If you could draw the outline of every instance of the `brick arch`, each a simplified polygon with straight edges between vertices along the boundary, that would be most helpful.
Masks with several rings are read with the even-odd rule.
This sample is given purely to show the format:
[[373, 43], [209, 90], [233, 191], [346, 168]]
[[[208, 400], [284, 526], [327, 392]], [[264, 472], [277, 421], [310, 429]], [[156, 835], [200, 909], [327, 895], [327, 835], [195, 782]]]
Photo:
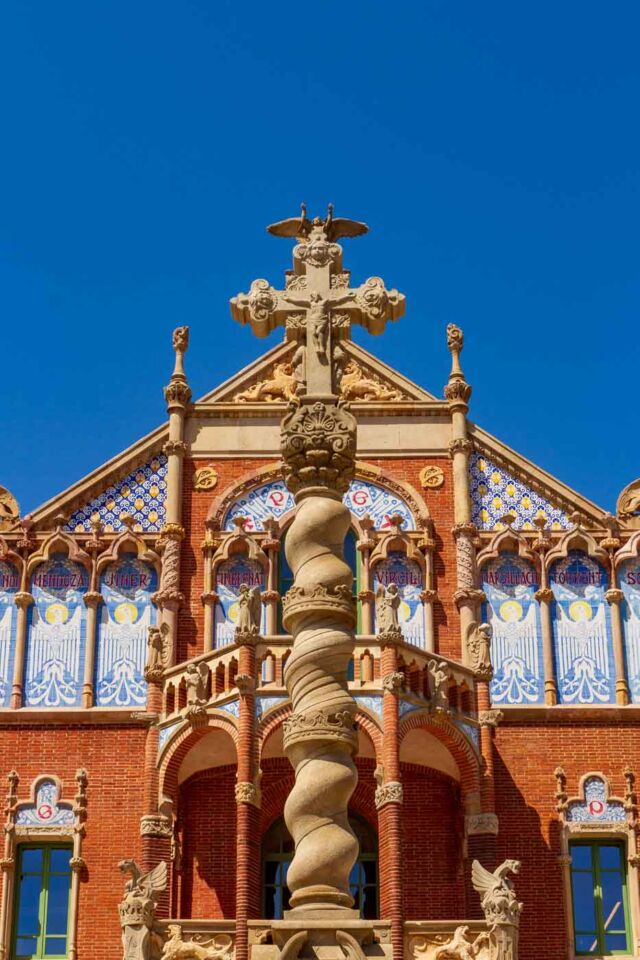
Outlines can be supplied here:
[[188, 725], [178, 732], [168, 744], [160, 764], [159, 773], [159, 798], [166, 796], [177, 802], [178, 786], [178, 772], [184, 759], [197, 742], [213, 730], [220, 730], [230, 736], [237, 750], [238, 730], [233, 718], [217, 712], [208, 715], [206, 724], [194, 728]]
[[461, 776], [461, 787], [463, 794], [469, 794], [480, 790], [480, 759], [473, 747], [465, 735], [452, 724], [435, 720], [433, 715], [424, 710], [410, 712], [404, 717], [399, 726], [399, 742], [401, 743], [407, 734], [412, 730], [423, 729], [435, 736], [451, 754], [459, 767]]

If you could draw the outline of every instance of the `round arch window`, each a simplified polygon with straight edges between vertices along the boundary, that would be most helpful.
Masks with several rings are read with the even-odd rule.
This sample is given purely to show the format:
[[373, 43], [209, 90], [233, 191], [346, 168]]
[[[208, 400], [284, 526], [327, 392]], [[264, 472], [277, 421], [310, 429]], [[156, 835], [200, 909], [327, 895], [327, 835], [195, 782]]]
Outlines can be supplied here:
[[[264, 835], [262, 846], [263, 913], [264, 919], [281, 919], [285, 910], [289, 909], [289, 891], [286, 885], [287, 869], [293, 858], [294, 845], [283, 818], [279, 818]], [[378, 847], [376, 831], [365, 819], [351, 813], [348, 820], [359, 842], [359, 856], [350, 874], [350, 891], [354, 899], [354, 907], [359, 910], [362, 918], [375, 919], [378, 915]]]

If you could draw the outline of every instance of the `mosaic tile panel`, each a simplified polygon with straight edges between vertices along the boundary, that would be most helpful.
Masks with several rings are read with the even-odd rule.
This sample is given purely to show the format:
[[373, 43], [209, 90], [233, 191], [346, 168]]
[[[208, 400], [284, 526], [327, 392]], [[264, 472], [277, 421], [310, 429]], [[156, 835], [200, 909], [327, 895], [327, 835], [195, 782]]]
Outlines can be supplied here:
[[[407, 504], [394, 494], [380, 486], [366, 481], [355, 479], [350, 485], [349, 489], [343, 498], [343, 502], [355, 516], [361, 519], [368, 513], [371, 517], [377, 530], [390, 527], [390, 518], [393, 514], [402, 516], [402, 528], [406, 530], [416, 530], [415, 520]], [[264, 522], [270, 515], [278, 519], [295, 507], [294, 498], [280, 479], [255, 488], [240, 498], [229, 507], [223, 523], [223, 529], [230, 530], [234, 529], [233, 520], [237, 515], [247, 518], [246, 530], [260, 532], [264, 530]]]
[[473, 522], [481, 530], [493, 530], [502, 528], [501, 518], [508, 513], [515, 516], [514, 529], [534, 529], [533, 519], [542, 515], [548, 522], [548, 526], [554, 530], [567, 529], [572, 526], [566, 514], [546, 499], [535, 493], [532, 489], [486, 457], [475, 452], [470, 458], [470, 484]]
[[0, 706], [9, 706], [11, 694], [15, 649], [17, 618], [17, 611], [14, 598], [19, 589], [20, 581], [17, 570], [10, 564], [0, 560]]
[[619, 570], [619, 581], [624, 597], [623, 609], [625, 650], [628, 674], [628, 680], [632, 703], [640, 703], [640, 558], [629, 560], [622, 564]]
[[381, 717], [382, 715], [382, 697], [378, 695], [368, 696], [360, 696], [356, 695], [354, 698], [356, 702], [359, 706], [367, 709]]
[[595, 821], [622, 822], [626, 821], [626, 813], [622, 803], [615, 801], [607, 801], [605, 783], [600, 777], [593, 776], [586, 779], [584, 786], [584, 801], [575, 801], [570, 804], [566, 814], [566, 819], [571, 822], [591, 822]]
[[69, 531], [82, 532], [90, 532], [90, 519], [96, 514], [105, 526], [105, 532], [118, 532], [124, 528], [121, 519], [122, 514], [128, 514], [134, 517], [135, 523], [134, 529], [139, 532], [159, 532], [165, 520], [165, 508], [167, 461], [165, 454], [160, 454], [141, 466], [94, 498], [73, 513], [65, 529]]
[[56, 784], [51, 780], [43, 780], [38, 787], [35, 804], [25, 805], [19, 809], [16, 818], [17, 826], [56, 827], [72, 825], [74, 821], [74, 814], [69, 805], [60, 806], [58, 802], [58, 790]]

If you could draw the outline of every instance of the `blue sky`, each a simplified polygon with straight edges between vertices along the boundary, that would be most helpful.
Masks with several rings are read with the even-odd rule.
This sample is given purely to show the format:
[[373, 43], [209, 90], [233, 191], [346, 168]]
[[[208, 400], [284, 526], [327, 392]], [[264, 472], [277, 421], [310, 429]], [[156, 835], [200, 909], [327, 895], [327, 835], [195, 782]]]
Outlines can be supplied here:
[[14, 491], [25, 513], [78, 479], [164, 420], [162, 390], [171, 366], [170, 330], [184, 322], [192, 327], [188, 371], [195, 396], [204, 393], [272, 345], [231, 322], [227, 300], [261, 275], [280, 285], [291, 246], [264, 233], [265, 224], [296, 213], [304, 199], [312, 214], [334, 201], [337, 214], [367, 220], [371, 234], [343, 245], [355, 280], [378, 274], [407, 294], [407, 315], [381, 338], [357, 337], [360, 343], [439, 396], [448, 372], [445, 325], [453, 320], [465, 329], [464, 369], [474, 389], [471, 415], [480, 425], [611, 511], [620, 489], [640, 473], [637, 438], [640, 180], [640, 60], [637, 54], [640, 6], [631, 0], [606, 7], [599, 3], [405, 2], [248, 3], [199, 0], [92, 3], [5, 0], [0, 17], [0, 49], [2, 148], [0, 152], [0, 358], [0, 482]]

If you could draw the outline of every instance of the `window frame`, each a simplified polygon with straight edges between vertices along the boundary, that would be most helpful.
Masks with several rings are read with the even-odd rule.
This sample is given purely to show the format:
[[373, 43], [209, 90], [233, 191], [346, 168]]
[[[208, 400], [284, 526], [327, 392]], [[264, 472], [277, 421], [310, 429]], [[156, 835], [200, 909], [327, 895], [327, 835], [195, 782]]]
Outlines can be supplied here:
[[[573, 935], [572, 949], [575, 957], [602, 956], [632, 956], [633, 952], [627, 859], [627, 846], [625, 840], [616, 835], [569, 839], [569, 853], [572, 859], [570, 867], [570, 876], [571, 916]], [[600, 864], [600, 854], [599, 849], [604, 846], [616, 846], [621, 852], [621, 866], [619, 871], [615, 871], [621, 877], [624, 932], [627, 942], [625, 948], [620, 950], [610, 949], [607, 953], [606, 942], [606, 933], [618, 932], [605, 929], [605, 920], [603, 912], [601, 875], [603, 870]], [[582, 934], [591, 934], [591, 931], [579, 931], [576, 922], [573, 882], [574, 873], [589, 873], [593, 879], [593, 901], [596, 927], [595, 934], [597, 938], [597, 954], [590, 951], [580, 951], [577, 947], [577, 937]], [[573, 851], [578, 847], [591, 849], [591, 869], [573, 867]], [[605, 867], [605, 872], [614, 872]]]
[[[69, 882], [67, 896], [66, 930], [64, 936], [57, 934], [47, 934], [46, 926], [51, 876], [61, 876], [60, 871], [50, 871], [51, 855], [54, 850], [63, 850], [68, 853], [70, 861], [73, 856], [73, 844], [59, 840], [27, 842], [19, 843], [16, 853], [16, 878], [13, 908], [13, 927], [11, 941], [11, 960], [67, 960], [71, 930], [70, 926], [72, 902], [72, 885], [73, 871], [70, 865], [68, 871]], [[38, 908], [38, 933], [36, 937], [36, 952], [29, 954], [18, 954], [17, 943], [19, 938], [19, 921], [22, 869], [24, 852], [37, 849], [43, 850], [42, 868], [40, 873], [41, 883]], [[46, 939], [56, 938], [64, 942], [64, 953], [46, 953]], [[29, 872], [30, 877], [37, 874]]]

